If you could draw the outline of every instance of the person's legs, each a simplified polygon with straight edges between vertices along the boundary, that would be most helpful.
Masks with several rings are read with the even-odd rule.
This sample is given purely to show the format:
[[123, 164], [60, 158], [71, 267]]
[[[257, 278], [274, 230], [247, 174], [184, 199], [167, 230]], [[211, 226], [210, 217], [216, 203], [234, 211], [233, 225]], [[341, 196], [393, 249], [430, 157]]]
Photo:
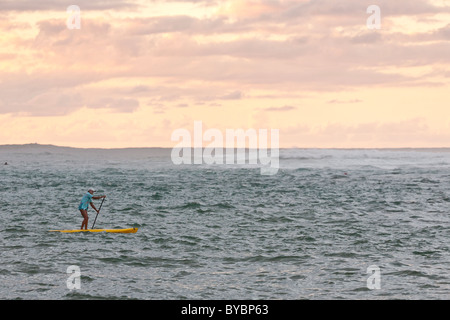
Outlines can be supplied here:
[[81, 230], [83, 230], [83, 225], [87, 231], [88, 221], [88, 217], [87, 210], [80, 209], [80, 211], [84, 219], [81, 226]]

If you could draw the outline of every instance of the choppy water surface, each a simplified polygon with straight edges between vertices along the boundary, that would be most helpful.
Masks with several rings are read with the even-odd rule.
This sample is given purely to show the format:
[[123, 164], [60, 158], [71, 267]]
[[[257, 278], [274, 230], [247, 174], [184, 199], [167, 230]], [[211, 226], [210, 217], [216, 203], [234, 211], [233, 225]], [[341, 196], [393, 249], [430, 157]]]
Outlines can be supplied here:
[[[209, 166], [205, 165], [172, 165], [169, 149], [86, 150], [33, 146], [0, 146], [0, 165], [0, 201], [2, 212], [0, 219], [0, 299], [450, 299], [449, 221], [450, 203], [450, 150], [280, 150], [280, 171], [275, 176], [262, 176], [258, 168], [244, 165]], [[82, 219], [76, 207], [89, 186], [108, 196], [96, 223], [97, 228], [139, 227], [137, 234], [71, 234], [49, 233], [50, 229], [78, 229]], [[81, 273], [81, 290], [67, 289], [67, 268], [72, 265], [79, 266]], [[373, 265], [380, 267], [381, 290], [369, 290], [367, 268]], [[90, 227], [95, 216], [91, 210]]]

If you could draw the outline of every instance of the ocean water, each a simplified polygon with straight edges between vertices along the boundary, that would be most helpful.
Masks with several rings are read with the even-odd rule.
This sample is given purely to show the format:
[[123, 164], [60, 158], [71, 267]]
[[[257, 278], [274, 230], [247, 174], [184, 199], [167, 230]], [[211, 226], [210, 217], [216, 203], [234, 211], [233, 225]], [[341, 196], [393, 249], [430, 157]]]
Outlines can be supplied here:
[[[124, 149], [120, 150], [76, 149], [35, 145], [0, 146], [0, 202], [2, 210], [0, 217], [0, 299], [357, 299], [450, 299], [450, 149], [360, 150], [280, 149], [280, 169], [275, 176], [263, 176], [256, 165], [173, 165], [169, 149]], [[89, 186], [108, 196], [96, 221], [96, 228], [140, 228], [136, 234], [64, 234], [47, 232], [53, 229], [78, 229], [83, 219], [76, 207]], [[67, 273], [68, 266], [78, 266], [81, 275], [79, 289], [69, 289], [67, 283], [72, 274]], [[367, 269], [372, 266], [378, 267], [376, 275]], [[90, 228], [95, 215], [90, 209]], [[379, 289], [373, 289], [367, 281], [377, 284]]]

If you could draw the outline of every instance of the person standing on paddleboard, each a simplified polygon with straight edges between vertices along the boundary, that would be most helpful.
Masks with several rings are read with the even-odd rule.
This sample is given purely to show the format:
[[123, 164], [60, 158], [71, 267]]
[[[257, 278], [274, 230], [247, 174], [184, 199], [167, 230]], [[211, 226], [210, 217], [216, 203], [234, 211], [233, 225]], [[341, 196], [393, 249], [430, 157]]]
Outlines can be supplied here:
[[93, 209], [99, 214], [99, 210], [97, 210], [92, 201], [93, 200], [97, 200], [101, 199], [106, 198], [106, 195], [100, 196], [95, 196], [93, 195], [95, 191], [93, 188], [89, 188], [88, 192], [84, 195], [82, 199], [78, 208], [80, 211], [84, 219], [81, 226], [82, 231], [84, 226], [86, 231], [87, 230], [88, 222], [88, 216], [87, 211], [89, 204], [90, 204]]

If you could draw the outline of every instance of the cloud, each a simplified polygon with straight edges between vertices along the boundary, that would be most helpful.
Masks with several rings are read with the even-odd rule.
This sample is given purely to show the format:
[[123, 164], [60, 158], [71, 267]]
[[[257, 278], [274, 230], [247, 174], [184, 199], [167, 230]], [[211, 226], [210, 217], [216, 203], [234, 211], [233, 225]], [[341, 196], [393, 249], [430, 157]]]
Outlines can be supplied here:
[[86, 106], [89, 108], [104, 108], [111, 109], [115, 112], [124, 112], [126, 113], [135, 111], [140, 105], [139, 101], [135, 99], [125, 98], [117, 98], [105, 97], [98, 100], [94, 100], [93, 102], [88, 102]]
[[242, 98], [243, 97], [243, 93], [240, 91], [235, 91], [230, 93], [229, 93], [217, 98], [219, 100], [238, 100]]
[[[352, 0], [341, 2], [327, 0], [305, 1], [219, 1], [214, 3], [202, 1], [185, 1], [193, 4], [217, 6], [218, 12], [206, 16], [185, 14], [141, 17], [132, 13], [135, 8], [144, 5], [144, 1], [78, 1], [82, 10], [102, 10], [120, 8], [129, 13], [110, 21], [100, 13], [97, 17], [82, 17], [82, 30], [68, 30], [63, 19], [38, 19], [36, 24], [19, 22], [33, 10], [56, 10], [67, 7], [65, 1], [1, 1], [0, 11], [15, 10], [24, 12], [21, 20], [7, 13], [0, 23], [0, 32], [9, 36], [0, 50], [0, 101], [0, 113], [25, 112], [32, 114], [69, 113], [84, 106], [91, 108], [107, 107], [118, 112], [133, 112], [146, 105], [140, 101], [171, 102], [175, 105], [200, 101], [245, 100], [253, 96], [247, 92], [273, 92], [272, 97], [309, 92], [333, 92], [362, 88], [446, 85], [450, 65], [450, 26], [447, 22], [425, 31], [406, 32], [389, 30], [389, 24], [381, 31], [368, 30], [365, 26], [369, 1]], [[448, 12], [448, 7], [439, 7], [428, 1], [384, 1], [379, 1], [384, 19], [410, 15], [438, 19], [437, 13]], [[416, 75], [405, 70], [424, 66], [432, 70], [424, 75]], [[329, 104], [362, 102], [357, 99], [353, 101], [327, 100]], [[266, 111], [290, 111], [286, 107], [267, 108]], [[240, 8], [245, 11], [232, 17]], [[228, 10], [218, 10], [228, 5]]]
[[380, 33], [368, 32], [364, 32], [366, 33], [361, 33], [356, 35], [356, 36], [351, 37], [350, 40], [352, 43], [359, 44], [369, 44], [380, 43], [382, 40], [382, 36]]
[[263, 109], [266, 111], [277, 112], [283, 112], [295, 110], [297, 109], [297, 107], [285, 105], [286, 106], [278, 107], [271, 107]]
[[440, 39], [448, 41], [450, 40], [450, 24], [449, 24], [444, 27], [437, 30], [432, 34], [435, 38], [436, 39]]
[[[40, 115], [44, 113], [52, 113], [61, 114], [82, 105], [78, 103], [80, 95], [72, 89], [83, 83], [94, 81], [100, 79], [92, 74], [73, 74], [69, 76], [63, 72], [53, 73], [46, 72], [42, 73], [28, 75], [23, 73], [2, 73], [2, 84], [0, 87], [0, 98], [4, 103], [0, 110], [1, 113], [24, 112]], [[61, 101], [61, 105], [57, 104]]]
[[250, 27], [243, 24], [229, 22], [229, 18], [223, 17], [204, 18], [202, 19], [186, 15], [175, 15], [173, 16], [160, 16], [140, 18], [129, 18], [124, 20], [126, 27], [125, 32], [129, 35], [133, 36], [138, 35], [150, 35], [168, 33], [182, 32], [186, 35], [197, 34], [217, 34], [250, 30]]
[[14, 103], [6, 103], [0, 104], [0, 109], [1, 113], [17, 113], [35, 116], [45, 116], [49, 115], [58, 116], [67, 114], [77, 109], [82, 107], [83, 104], [81, 95], [77, 93], [63, 92], [59, 92], [55, 90], [50, 90], [48, 91], [37, 95], [27, 100], [18, 101]]
[[327, 103], [332, 104], [348, 104], [359, 103], [363, 102], [362, 100], [358, 99], [346, 100], [342, 100], [335, 99], [327, 101]]
[[[288, 1], [283, 12], [283, 17], [296, 19], [308, 16], [316, 16], [351, 17], [360, 16], [362, 12], [364, 15], [368, 6], [375, 4], [371, 0], [348, 0], [339, 2], [331, 0], [308, 0], [306, 1]], [[445, 12], [450, 12], [450, 6], [436, 6], [432, 1], [426, 0], [422, 1], [400, 0], [395, 1], [385, 0], [379, 0], [375, 2], [381, 9], [382, 13], [389, 16], [410, 15], [423, 15], [440, 13]]]
[[[0, 11], [33, 11], [54, 10], [58, 11], [62, 10], [65, 11], [67, 7], [74, 4], [74, 1], [70, 0], [47, 0], [43, 1], [29, 0], [2, 0], [0, 3]], [[86, 0], [77, 0], [75, 4], [83, 10], [98, 10], [117, 9], [136, 8], [140, 6], [137, 1], [117, 0], [98, 0], [94, 1]]]

